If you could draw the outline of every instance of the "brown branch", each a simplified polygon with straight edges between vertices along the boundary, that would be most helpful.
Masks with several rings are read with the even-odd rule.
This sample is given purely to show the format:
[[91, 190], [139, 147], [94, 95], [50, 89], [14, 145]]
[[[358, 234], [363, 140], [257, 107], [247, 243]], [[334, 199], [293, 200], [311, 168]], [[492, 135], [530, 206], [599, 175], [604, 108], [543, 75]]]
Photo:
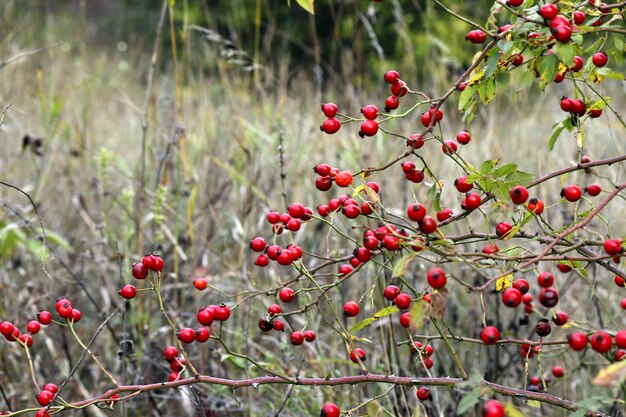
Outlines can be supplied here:
[[[142, 385], [125, 385], [108, 391], [97, 397], [68, 404], [65, 408], [83, 408], [106, 400], [115, 394], [128, 393], [132, 396], [148, 391], [192, 385], [199, 383], [227, 386], [233, 389], [248, 387], [256, 388], [261, 385], [284, 385], [293, 383], [282, 378], [273, 376], [266, 376], [237, 380], [201, 375], [172, 382], [165, 382]], [[376, 374], [366, 374], [362, 375], [346, 376], [334, 378], [297, 378], [295, 385], [306, 386], [328, 386], [351, 385], [366, 383], [389, 384], [400, 386], [436, 386], [453, 387], [466, 381], [461, 378], [439, 377], [418, 378]], [[476, 385], [485, 387], [494, 393], [506, 396], [537, 401], [548, 404], [571, 411], [576, 411], [581, 408], [572, 402], [549, 393], [541, 392], [534, 392], [505, 386], [481, 379], [476, 381]], [[604, 413], [587, 410], [586, 415], [592, 417], [609, 417]]]

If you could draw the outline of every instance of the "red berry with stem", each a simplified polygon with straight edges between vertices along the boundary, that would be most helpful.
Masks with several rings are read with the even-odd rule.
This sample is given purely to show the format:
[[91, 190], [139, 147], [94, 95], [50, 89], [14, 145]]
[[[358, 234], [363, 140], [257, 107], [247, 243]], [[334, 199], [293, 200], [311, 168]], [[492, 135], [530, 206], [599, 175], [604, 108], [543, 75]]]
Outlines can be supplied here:
[[10, 336], [14, 331], [15, 327], [11, 322], [6, 321], [2, 321], [1, 323], [0, 321], [0, 334], [1, 334], [6, 337]]
[[383, 294], [384, 298], [385, 298], [390, 301], [393, 301], [400, 292], [400, 288], [394, 285], [389, 285], [384, 289]]
[[621, 330], [616, 333], [615, 338], [615, 343], [618, 348], [626, 348], [626, 330]]
[[464, 130], [456, 134], [456, 139], [459, 144], [464, 144], [464, 145], [469, 143], [471, 139], [471, 136], [467, 130]]
[[401, 97], [406, 95], [408, 91], [408, 89], [405, 82], [401, 80], [397, 81], [391, 85], [390, 90], [393, 95], [397, 97]]
[[385, 101], [385, 111], [390, 112], [388, 111], [394, 110], [398, 108], [400, 104], [400, 102], [397, 96], [394, 95], [388, 96]]
[[606, 353], [612, 348], [613, 344], [611, 337], [609, 334], [603, 331], [598, 331], [590, 336], [589, 341], [590, 346], [596, 351], [600, 353]]
[[164, 350], [164, 358], [169, 362], [173, 361], [179, 354], [179, 352], [177, 348], [173, 346], [167, 346]]
[[500, 252], [498, 251], [500, 250], [498, 246], [494, 244], [488, 244], [482, 249], [482, 253], [490, 255]]
[[48, 311], [43, 311], [37, 312], [37, 320], [43, 325], [47, 325], [51, 323], [52, 321], [52, 314]]
[[539, 215], [543, 212], [544, 208], [544, 204], [543, 201], [536, 198], [531, 198], [529, 201], [527, 206], [528, 210], [537, 215]]
[[431, 268], [427, 274], [427, 281], [429, 285], [435, 289], [441, 289], [446, 285], [447, 279], [445, 272], [439, 268]]
[[527, 280], [522, 278], [517, 278], [519, 279], [515, 279], [512, 285], [512, 287], [518, 290], [522, 296], [528, 292], [530, 288], [529, 284]]
[[481, 203], [481, 199], [479, 194], [473, 193], [469, 193], [462, 202], [461, 205], [462, 209], [466, 211], [471, 211], [479, 207]]
[[609, 255], [618, 255], [623, 252], [623, 247], [622, 249], [621, 241], [617, 239], [609, 239], [604, 242], [604, 248], [605, 252]]
[[471, 30], [466, 36], [466, 40], [472, 42], [470, 43], [480, 44], [485, 42], [487, 37], [485, 33], [482, 30], [478, 29], [474, 29], [476, 30]]
[[480, 338], [484, 344], [489, 345], [497, 344], [495, 343], [500, 339], [500, 333], [497, 327], [493, 326], [487, 326], [480, 332]]
[[510, 189], [509, 192], [510, 197], [513, 203], [517, 204], [521, 204], [525, 203], [528, 199], [529, 195], [528, 190], [523, 186], [519, 185]]
[[338, 110], [338, 106], [334, 103], [325, 103], [321, 105], [321, 107], [322, 111], [326, 117], [331, 118], [335, 117], [336, 114]]
[[407, 210], [407, 217], [411, 220], [417, 222], [422, 221], [426, 215], [426, 209], [424, 205], [420, 203], [414, 203], [409, 206]]
[[508, 307], [513, 308], [519, 306], [522, 300], [522, 294], [518, 289], [511, 287], [505, 289], [502, 293], [501, 298], [504, 305]]
[[267, 220], [270, 224], [275, 224], [279, 222], [280, 220], [280, 214], [278, 211], [272, 210], [267, 214], [266, 218]]
[[349, 301], [345, 303], [343, 308], [344, 314], [347, 317], [353, 317], [357, 316], [360, 310], [359, 304], [353, 301]]
[[543, 288], [547, 288], [552, 286], [554, 282], [554, 275], [549, 272], [544, 272], [540, 273], [537, 277], [538, 284]]
[[400, 74], [395, 70], [389, 70], [384, 74], [384, 78], [387, 83], [392, 85], [393, 84], [400, 80]]
[[415, 149], [419, 149], [423, 147], [424, 143], [424, 139], [423, 135], [419, 134], [412, 134], [407, 141], [407, 146], [411, 147]]
[[442, 222], [448, 219], [449, 218], [453, 215], [453, 210], [450, 208], [444, 208], [444, 209], [438, 212], [437, 212], [436, 216], [438, 221]]
[[508, 233], [512, 230], [512, 225], [506, 222], [500, 222], [496, 227], [496, 234], [498, 237], [502, 237]]
[[418, 221], [420, 231], [425, 234], [429, 234], [435, 232], [437, 228], [437, 220], [431, 216], [425, 216], [419, 223]]
[[196, 316], [198, 323], [204, 326], [209, 326], [213, 323], [214, 319], [214, 309], [213, 305], [208, 307], [204, 307], [200, 308]]
[[334, 179], [336, 184], [341, 187], [347, 187], [351, 184], [353, 180], [353, 176], [347, 171], [340, 171], [335, 175]]
[[268, 256], [264, 254], [260, 254], [257, 258], [254, 264], [260, 267], [264, 267], [268, 265], [269, 263], [269, 258]]
[[149, 270], [141, 263], [138, 262], [133, 264], [131, 271], [132, 276], [137, 279], [144, 279], [147, 277]]
[[432, 396], [429, 388], [427, 387], [421, 387], [417, 390], [416, 394], [418, 399], [422, 401], [431, 400]]
[[259, 327], [261, 331], [268, 332], [272, 330], [273, 330], [273, 323], [266, 318], [264, 317], [263, 317], [259, 319], [258, 324]]
[[469, 183], [467, 182], [467, 178], [466, 176], [462, 176], [454, 180], [454, 185], [457, 190], [462, 193], [466, 193], [473, 189], [473, 183]]
[[560, 272], [565, 273], [571, 272], [572, 268], [571, 264], [567, 264], [563, 262], [558, 262], [557, 264], [557, 268], [558, 268]]
[[572, 70], [570, 71], [577, 72], [579, 71], [583, 68], [584, 64], [582, 57], [578, 56], [574, 56], [573, 61], [573, 65], [570, 69]]
[[191, 328], [183, 328], [178, 332], [177, 336], [180, 341], [187, 344], [192, 343], [195, 339], [195, 330]]
[[602, 52], [597, 52], [599, 53], [595, 53], [592, 57], [592, 60], [593, 64], [597, 67], [603, 67], [607, 64], [608, 60], [608, 57], [606, 53]]
[[551, 308], [557, 305], [559, 300], [559, 296], [558, 291], [554, 288], [551, 287], [547, 288], [543, 288], [540, 292], [538, 297], [539, 301], [544, 307]]
[[41, 327], [41, 323], [39, 321], [33, 320], [27, 324], [26, 329], [30, 334], [36, 334], [40, 331]]
[[400, 293], [398, 294], [397, 294], [393, 301], [396, 306], [401, 310], [408, 309], [410, 305], [411, 301], [411, 296], [408, 294], [404, 293]]
[[339, 131], [341, 124], [337, 119], [333, 118], [329, 118], [324, 121], [320, 127], [320, 130], [328, 134], [333, 134]]
[[371, 105], [367, 105], [361, 109], [361, 112], [365, 118], [371, 120], [375, 119], [378, 115], [379, 111], [377, 107], [378, 106], [373, 105], [369, 104]]
[[562, 43], [569, 41], [571, 38], [572, 31], [570, 27], [566, 25], [559, 25], [551, 30], [553, 35], [556, 40]]
[[447, 155], [449, 155], [457, 152], [457, 145], [454, 141], [448, 140], [446, 140], [442, 145], [442, 152]]
[[287, 287], [283, 287], [279, 292], [279, 298], [282, 302], [289, 303], [290, 303], [295, 300], [295, 293], [293, 289]]
[[135, 297], [137, 292], [136, 288], [132, 285], [125, 285], [119, 290], [118, 294], [124, 298], [125, 299], [132, 299]]
[[200, 343], [204, 343], [210, 339], [210, 332], [207, 328], [201, 327], [195, 330], [195, 341], [199, 342]]
[[557, 378], [560, 378], [564, 376], [564, 368], [560, 366], [557, 365], [552, 367], [552, 375]]
[[338, 406], [336, 404], [332, 403], [325, 403], [322, 408], [320, 413], [320, 417], [339, 417], [340, 415], [340, 410]]
[[351, 352], [350, 353], [350, 358], [352, 362], [357, 363], [359, 362], [359, 359], [362, 363], [366, 359], [366, 355], [365, 351], [361, 348], [357, 348]]
[[568, 185], [561, 190], [561, 197], [565, 198], [567, 201], [571, 202], [575, 202], [579, 200], [582, 194], [582, 192], [579, 186], [575, 185]]
[[36, 399], [39, 404], [43, 407], [45, 407], [49, 405], [52, 401], [54, 397], [53, 393], [47, 390], [42, 390], [37, 394]]
[[505, 412], [504, 407], [499, 401], [495, 400], [487, 400], [483, 406], [481, 412], [482, 417], [505, 417]]
[[626, 287], [626, 280], [625, 280], [621, 277], [617, 275], [616, 275], [614, 279], [614, 283], [619, 287]]
[[231, 310], [226, 304], [222, 303], [214, 307], [213, 313], [214, 317], [214, 320], [221, 321], [227, 321], [231, 314]]
[[378, 132], [379, 128], [379, 123], [374, 120], [366, 120], [361, 123], [359, 134], [361, 137], [368, 136], [368, 137], [373, 136]]
[[22, 344], [29, 348], [31, 347], [33, 343], [33, 339], [31, 335], [29, 334], [23, 334], [19, 336], [19, 340], [23, 343]]
[[303, 333], [299, 331], [295, 331], [290, 334], [290, 342], [294, 345], [300, 345], [304, 342], [305, 338]]
[[538, 12], [539, 15], [546, 20], [550, 21], [556, 17], [558, 13], [558, 9], [556, 5], [551, 3], [548, 3], [541, 6]]
[[582, 332], [578, 331], [573, 333], [572, 333], [567, 336], [568, 343], [571, 348], [576, 351], [582, 350], [586, 348], [588, 343], [587, 336]]
[[316, 338], [316, 333], [312, 330], [307, 330], [303, 332], [303, 334], [305, 341], [309, 342], [313, 342]]
[[399, 322], [402, 327], [407, 328], [410, 326], [410, 314], [408, 311], [402, 313], [399, 318]]
[[208, 285], [208, 283], [206, 279], [201, 277], [194, 279], [194, 286], [197, 290], [201, 291], [206, 289]]

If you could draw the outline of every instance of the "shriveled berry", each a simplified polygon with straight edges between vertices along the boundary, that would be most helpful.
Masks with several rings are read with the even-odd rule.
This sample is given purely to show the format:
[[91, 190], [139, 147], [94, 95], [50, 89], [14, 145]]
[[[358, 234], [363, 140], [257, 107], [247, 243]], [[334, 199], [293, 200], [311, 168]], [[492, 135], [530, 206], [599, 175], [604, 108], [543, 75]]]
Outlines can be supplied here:
[[541, 337], [545, 337], [549, 335], [551, 332], [551, 327], [548, 320], [546, 319], [541, 319], [537, 324], [535, 328], [535, 331], [537, 335]]

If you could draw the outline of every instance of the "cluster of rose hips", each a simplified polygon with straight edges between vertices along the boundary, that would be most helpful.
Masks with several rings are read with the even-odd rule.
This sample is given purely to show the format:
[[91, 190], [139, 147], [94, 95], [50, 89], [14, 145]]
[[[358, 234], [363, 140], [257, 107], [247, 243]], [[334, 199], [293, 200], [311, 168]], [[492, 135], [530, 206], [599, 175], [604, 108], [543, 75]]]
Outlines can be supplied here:
[[331, 189], [333, 184], [334, 183], [343, 188], [350, 186], [353, 181], [353, 177], [351, 173], [347, 171], [332, 167], [327, 164], [319, 164], [313, 168], [314, 172], [318, 175], [315, 180], [315, 185], [318, 190], [323, 191], [327, 191]]
[[[327, 204], [322, 204], [317, 207], [318, 214], [322, 217], [326, 217], [330, 214], [336, 212], [341, 211], [344, 216], [349, 219], [355, 219], [360, 215], [369, 215], [373, 214], [376, 207], [376, 203], [372, 201], [368, 200], [363, 201], [360, 203], [349, 195], [344, 195], [337, 198], [330, 199]], [[378, 195], [379, 187], [377, 183], [372, 181], [368, 181], [365, 186], [374, 193]]]
[[[37, 313], [37, 319], [29, 321], [26, 326], [26, 333], [21, 333], [18, 327], [9, 321], [4, 321], [0, 322], [0, 332], [8, 342], [13, 342], [19, 341], [21, 346], [31, 347], [33, 343], [33, 339], [32, 335], [39, 333], [42, 325], [46, 326], [52, 323], [52, 314], [48, 311], [43, 311]], [[80, 320], [80, 312], [76, 310], [75, 316]], [[66, 299], [61, 299], [58, 301], [65, 300]], [[59, 306], [59, 302], [57, 302], [57, 306]], [[65, 308], [61, 311], [65, 312]], [[71, 314], [69, 318], [73, 318]]]
[[[151, 271], [153, 271], [160, 274], [164, 267], [164, 261], [159, 255], [148, 253], [142, 258], [141, 262], [137, 262], [132, 265], [131, 274], [135, 279], [141, 280], [146, 279]], [[122, 287], [118, 292], [119, 295], [125, 299], [131, 299], [135, 298], [137, 291], [136, 286], [129, 284]]]
[[179, 379], [186, 368], [186, 364], [185, 359], [180, 353], [176, 347], [172, 346], [167, 346], [164, 350], [164, 358], [169, 364], [171, 371], [168, 377], [168, 381], [173, 382]]
[[595, 351], [602, 354], [605, 354], [611, 351], [614, 346], [617, 348], [613, 353], [613, 358], [616, 362], [622, 360], [626, 355], [626, 330], [622, 329], [617, 332], [613, 338], [610, 334], [605, 331], [599, 331], [595, 332], [589, 336], [582, 331], [578, 331], [571, 333], [567, 336], [568, 343], [571, 348], [576, 351], [581, 351], [585, 349], [589, 346]]

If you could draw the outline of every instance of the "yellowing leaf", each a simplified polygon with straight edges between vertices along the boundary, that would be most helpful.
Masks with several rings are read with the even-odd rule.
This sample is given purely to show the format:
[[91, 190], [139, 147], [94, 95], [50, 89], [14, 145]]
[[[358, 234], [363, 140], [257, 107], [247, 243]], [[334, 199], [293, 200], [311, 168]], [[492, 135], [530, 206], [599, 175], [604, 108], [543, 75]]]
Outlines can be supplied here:
[[513, 274], [508, 274], [504, 276], [497, 279], [496, 284], [496, 290], [500, 292], [511, 286], [513, 281]]
[[501, 239], [505, 241], [510, 239], [515, 236], [520, 229], [521, 229], [522, 225], [518, 224], [515, 224], [508, 232], [502, 236], [501, 235]]
[[303, 8], [307, 11], [312, 14], [314, 14], [314, 7], [313, 9], [314, 0], [297, 0], [297, 3]]
[[618, 386], [626, 377], [626, 362], [622, 361], [610, 365], [600, 370], [595, 377], [592, 383], [593, 385], [611, 387]]
[[589, 80], [593, 82], [594, 83], [598, 83], [602, 82], [603, 78], [604, 77], [602, 77], [596, 73], [593, 73], [589, 75]]
[[527, 405], [534, 408], [540, 408], [540, 402], [535, 400], [529, 400], [528, 402], [527, 400]]
[[511, 403], [507, 403], [504, 407], [505, 411], [505, 415], [508, 417], [524, 417], [524, 414]]
[[430, 304], [425, 301], [421, 299], [414, 303], [411, 308], [409, 314], [409, 327], [410, 331], [414, 333], [423, 327], [425, 318], [429, 316], [430, 312]]

